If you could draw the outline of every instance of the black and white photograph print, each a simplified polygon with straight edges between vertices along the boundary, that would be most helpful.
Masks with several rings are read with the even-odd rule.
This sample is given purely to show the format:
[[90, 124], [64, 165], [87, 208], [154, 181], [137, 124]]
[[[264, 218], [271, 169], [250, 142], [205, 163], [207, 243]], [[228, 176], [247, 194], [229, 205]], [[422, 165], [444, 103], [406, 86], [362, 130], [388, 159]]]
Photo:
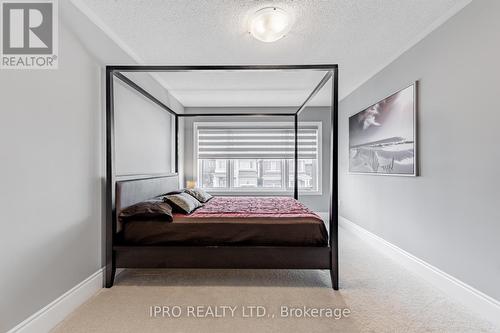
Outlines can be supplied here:
[[359, 173], [389, 175], [416, 176], [416, 82], [390, 96], [354, 115], [349, 118], [349, 173]]

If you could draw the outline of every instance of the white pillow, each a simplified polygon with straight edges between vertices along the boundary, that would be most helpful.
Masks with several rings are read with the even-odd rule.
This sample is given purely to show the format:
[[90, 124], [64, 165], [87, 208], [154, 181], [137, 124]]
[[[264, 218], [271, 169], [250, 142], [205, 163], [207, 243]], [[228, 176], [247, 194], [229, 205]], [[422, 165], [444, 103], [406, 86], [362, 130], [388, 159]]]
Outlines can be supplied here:
[[164, 197], [164, 200], [182, 211], [187, 214], [191, 213], [196, 209], [203, 206], [199, 201], [190, 195], [186, 193], [180, 193], [178, 194], [168, 195]]
[[210, 200], [213, 196], [208, 193], [204, 190], [199, 188], [196, 188], [192, 189], [187, 189], [184, 191], [202, 203], [205, 203]]

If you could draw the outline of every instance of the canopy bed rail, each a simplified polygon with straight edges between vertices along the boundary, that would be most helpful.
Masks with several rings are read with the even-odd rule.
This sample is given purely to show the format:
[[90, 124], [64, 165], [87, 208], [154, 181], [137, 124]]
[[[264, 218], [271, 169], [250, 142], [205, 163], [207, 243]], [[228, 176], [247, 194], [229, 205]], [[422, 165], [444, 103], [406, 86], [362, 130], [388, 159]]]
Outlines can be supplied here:
[[[332, 281], [332, 288], [337, 291], [339, 287], [338, 254], [338, 65], [267, 65], [245, 66], [177, 66], [143, 65], [123, 66], [106, 66], [106, 204], [106, 288], [113, 286], [116, 268], [237, 268], [260, 269], [329, 269]], [[298, 162], [299, 148], [298, 139], [299, 115], [307, 105], [329, 80], [332, 80], [331, 119], [330, 141], [331, 145], [330, 178], [330, 190], [329, 233], [328, 244], [324, 246], [265, 246], [243, 245], [199, 246], [186, 245], [144, 246], [126, 244], [121, 237], [121, 225], [117, 217], [123, 208], [180, 187], [177, 173], [179, 169], [179, 118], [184, 117], [214, 116], [261, 117], [293, 117], [294, 129], [294, 186], [293, 195], [296, 200], [299, 196], [298, 179]], [[122, 73], [127, 72], [173, 72], [206, 71], [249, 71], [286, 71], [309, 70], [326, 71], [325, 75], [295, 112], [287, 113], [230, 113], [178, 114]], [[174, 174], [168, 175], [132, 177], [128, 176], [125, 180], [117, 180], [115, 169], [114, 89], [113, 85], [114, 77], [120, 80], [152, 102], [159, 106], [174, 117], [175, 137], [173, 144], [175, 155]]]

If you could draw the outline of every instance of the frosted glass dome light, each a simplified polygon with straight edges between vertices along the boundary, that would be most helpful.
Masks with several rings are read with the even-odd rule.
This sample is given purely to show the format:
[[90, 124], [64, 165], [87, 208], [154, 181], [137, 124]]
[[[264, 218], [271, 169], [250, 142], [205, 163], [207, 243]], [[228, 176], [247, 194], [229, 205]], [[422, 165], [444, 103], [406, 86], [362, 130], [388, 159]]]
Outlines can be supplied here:
[[290, 31], [292, 23], [291, 17], [289, 16], [287, 12], [282, 9], [275, 7], [268, 7], [261, 9], [254, 13], [250, 20], [250, 33], [257, 39], [264, 42], [273, 42], [282, 38]]

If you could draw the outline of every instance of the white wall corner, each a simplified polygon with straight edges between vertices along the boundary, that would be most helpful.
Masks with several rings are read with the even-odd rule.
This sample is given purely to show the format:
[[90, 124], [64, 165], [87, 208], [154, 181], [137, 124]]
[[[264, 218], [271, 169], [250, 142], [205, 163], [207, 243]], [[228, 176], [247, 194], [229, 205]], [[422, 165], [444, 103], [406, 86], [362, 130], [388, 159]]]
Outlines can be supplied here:
[[71, 313], [88, 300], [100, 290], [103, 288], [104, 269], [101, 268], [90, 276], [37, 312], [7, 332], [8, 333], [41, 333], [48, 332], [67, 317]]
[[432, 265], [407, 252], [393, 244], [376, 235], [345, 218], [340, 216], [339, 219], [339, 227], [359, 238], [382, 253], [421, 277], [471, 310], [471, 312], [497, 325], [500, 325], [500, 302], [452, 276], [444, 272]]

